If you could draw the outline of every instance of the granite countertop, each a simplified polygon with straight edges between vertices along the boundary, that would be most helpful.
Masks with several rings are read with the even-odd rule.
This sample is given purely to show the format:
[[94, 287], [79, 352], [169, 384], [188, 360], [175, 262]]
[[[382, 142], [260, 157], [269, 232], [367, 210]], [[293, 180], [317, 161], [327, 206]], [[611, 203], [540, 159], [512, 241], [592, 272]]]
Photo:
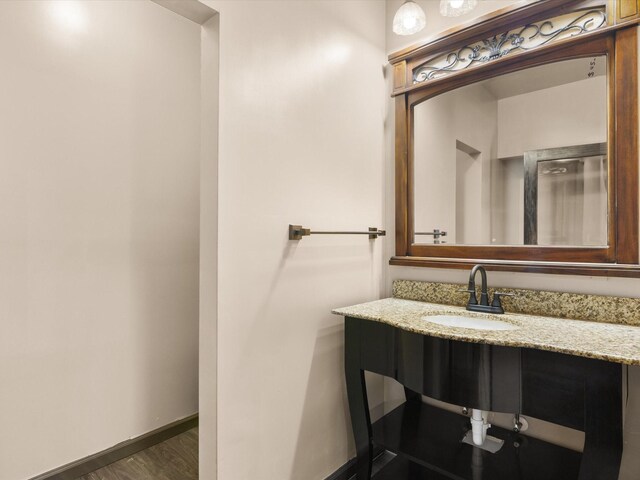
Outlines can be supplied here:
[[[471, 312], [462, 307], [438, 304], [395, 298], [389, 298], [333, 310], [334, 314], [381, 322], [408, 331], [440, 338], [487, 344], [540, 349], [630, 365], [640, 365], [640, 327], [633, 326], [521, 314], [506, 314], [500, 315]], [[444, 326], [423, 320], [421, 317], [440, 314], [459, 315], [491, 319], [511, 323], [520, 327], [514, 330], [481, 330]]]

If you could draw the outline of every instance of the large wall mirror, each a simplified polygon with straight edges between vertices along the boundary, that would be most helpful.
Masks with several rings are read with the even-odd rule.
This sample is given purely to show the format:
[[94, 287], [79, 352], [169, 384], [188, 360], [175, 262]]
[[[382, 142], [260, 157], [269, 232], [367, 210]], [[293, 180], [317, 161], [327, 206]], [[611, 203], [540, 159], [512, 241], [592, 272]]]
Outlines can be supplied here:
[[557, 2], [542, 0], [450, 33], [448, 37], [392, 55], [396, 124], [396, 254], [390, 264], [464, 269], [477, 262], [501, 270], [598, 275], [640, 276], [638, 168], [638, 45], [637, 26], [640, 8], [631, 16], [606, 17], [610, 7], [619, 13], [624, 2], [568, 1], [559, 8]]
[[529, 68], [470, 84], [428, 99], [413, 108], [414, 183], [414, 243], [442, 245], [533, 245], [556, 246], [608, 246], [609, 199], [608, 120], [607, 56], [599, 56], [566, 60]]

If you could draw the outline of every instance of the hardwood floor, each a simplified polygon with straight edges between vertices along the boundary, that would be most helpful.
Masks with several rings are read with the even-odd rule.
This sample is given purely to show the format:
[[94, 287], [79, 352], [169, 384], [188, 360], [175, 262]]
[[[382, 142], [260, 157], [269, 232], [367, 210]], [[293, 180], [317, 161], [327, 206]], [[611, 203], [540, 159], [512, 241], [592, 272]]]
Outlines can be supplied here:
[[198, 480], [198, 429], [197, 427], [117, 462], [81, 477], [76, 480]]

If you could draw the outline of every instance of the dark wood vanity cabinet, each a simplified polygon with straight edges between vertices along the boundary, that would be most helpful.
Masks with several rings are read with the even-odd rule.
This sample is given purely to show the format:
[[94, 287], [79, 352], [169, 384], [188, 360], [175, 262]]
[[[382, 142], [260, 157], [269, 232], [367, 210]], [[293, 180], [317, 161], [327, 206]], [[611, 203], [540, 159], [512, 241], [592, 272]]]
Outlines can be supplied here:
[[[357, 451], [357, 480], [371, 479], [372, 455], [377, 446], [398, 455], [375, 476], [377, 480], [425, 479], [514, 480], [617, 480], [622, 451], [622, 366], [616, 363], [532, 349], [463, 342], [432, 337], [403, 330], [384, 323], [345, 317], [345, 369], [351, 418]], [[421, 395], [457, 405], [491, 411], [525, 415], [582, 431], [586, 434], [582, 453], [497, 427], [491, 427], [490, 434], [505, 441], [503, 448], [494, 454], [460, 442], [470, 426], [467, 417], [423, 404]], [[364, 375], [365, 370], [395, 379], [405, 387], [406, 402], [373, 424], [370, 419]]]

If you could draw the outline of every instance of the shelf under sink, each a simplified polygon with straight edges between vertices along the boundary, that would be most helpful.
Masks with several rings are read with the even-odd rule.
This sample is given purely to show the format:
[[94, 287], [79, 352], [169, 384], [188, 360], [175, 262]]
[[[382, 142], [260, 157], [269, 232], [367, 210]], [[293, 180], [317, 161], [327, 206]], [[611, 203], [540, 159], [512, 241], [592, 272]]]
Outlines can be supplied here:
[[469, 427], [466, 417], [427, 405], [418, 399], [403, 404], [373, 424], [374, 444], [399, 455], [374, 476], [374, 480], [441, 480], [446, 479], [467, 480], [574, 480], [578, 478], [582, 453], [578, 452], [501, 428], [491, 427], [489, 434], [505, 441], [501, 450], [494, 454], [460, 442]]

